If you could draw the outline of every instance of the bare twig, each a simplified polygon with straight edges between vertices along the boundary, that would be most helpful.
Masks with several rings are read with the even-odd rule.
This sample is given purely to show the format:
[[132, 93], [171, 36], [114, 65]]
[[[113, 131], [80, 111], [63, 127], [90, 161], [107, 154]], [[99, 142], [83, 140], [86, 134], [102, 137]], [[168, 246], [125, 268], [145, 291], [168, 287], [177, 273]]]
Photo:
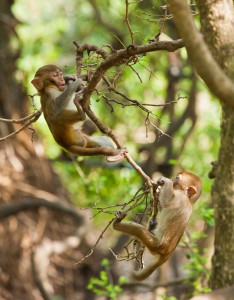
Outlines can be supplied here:
[[92, 255], [99, 242], [103, 237], [104, 234], [111, 224], [113, 223], [114, 219], [115, 218], [111, 219], [104, 229], [99, 236], [99, 237], [92, 248], [90, 249], [89, 253], [77, 262], [76, 261], [75, 265], [82, 263], [85, 260]]
[[162, 6], [161, 7], [163, 11], [163, 18], [161, 19], [159, 31], [154, 38], [155, 39], [151, 39], [150, 42], [158, 42], [163, 29], [166, 21], [167, 21], [168, 17], [168, 6], [166, 5]]
[[[125, 209], [126, 213], [127, 212], [132, 210], [138, 206], [142, 204], [142, 202], [147, 200], [147, 195], [149, 194], [149, 190], [147, 191], [146, 191], [142, 188], [140, 188], [135, 194], [133, 198], [129, 201], [121, 204], [117, 204], [104, 207], [96, 207], [95, 205], [90, 208], [98, 209], [98, 213], [96, 215], [102, 212], [107, 212], [107, 209], [119, 207], [120, 205], [122, 211], [123, 210]], [[94, 251], [100, 241], [103, 237], [104, 234], [109, 227], [113, 222], [115, 218], [112, 218], [101, 233], [96, 241], [94, 245], [90, 250], [87, 255], [86, 255], [80, 260], [75, 264], [79, 264], [81, 263], [93, 254]], [[113, 213], [112, 210], [110, 213], [114, 214]], [[140, 253], [136, 253], [136, 257], [138, 254]], [[130, 206], [127, 208], [125, 207]]]
[[27, 121], [33, 119], [33, 118], [38, 116], [38, 118], [39, 118], [42, 112], [41, 108], [40, 110], [38, 110], [35, 112], [31, 114], [30, 115], [20, 119], [8, 119], [0, 118], [0, 121], [3, 122], [8, 123], [23, 124]]
[[125, 17], [124, 21], [127, 25], [128, 29], [130, 33], [131, 39], [131, 43], [134, 44], [134, 33], [131, 28], [130, 24], [129, 15], [129, 6], [131, 3], [130, 4], [128, 0], [125, 0]]
[[[24, 125], [20, 128], [12, 133], [2, 138], [0, 138], [0, 142], [3, 141], [5, 141], [10, 138], [16, 135], [27, 127], [34, 122], [36, 122], [40, 116], [42, 112], [43, 111], [39, 110], [37, 111], [31, 115], [26, 117], [22, 119], [17, 120], [11, 119], [13, 120], [7, 119], [1, 119], [0, 121], [2, 121], [8, 123], [24, 123]], [[25, 121], [22, 121], [23, 120]]]

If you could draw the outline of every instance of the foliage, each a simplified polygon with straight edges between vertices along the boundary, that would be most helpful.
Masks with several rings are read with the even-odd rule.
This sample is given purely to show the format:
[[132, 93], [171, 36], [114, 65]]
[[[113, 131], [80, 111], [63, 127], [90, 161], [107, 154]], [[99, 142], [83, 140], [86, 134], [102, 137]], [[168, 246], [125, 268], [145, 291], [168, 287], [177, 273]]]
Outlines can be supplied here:
[[168, 297], [164, 295], [159, 295], [159, 299], [162, 300], [177, 300], [177, 298], [173, 296], [170, 296]]
[[87, 288], [91, 290], [97, 295], [103, 295], [108, 297], [108, 299], [116, 299], [116, 298], [122, 291], [122, 287], [121, 289], [120, 285], [126, 283], [127, 279], [123, 276], [119, 277], [117, 284], [113, 284], [110, 272], [110, 265], [109, 260], [105, 259], [101, 261], [101, 266], [105, 269], [100, 272], [99, 277], [100, 278], [91, 278], [91, 279], [87, 287]]
[[55, 164], [56, 168], [63, 180], [65, 186], [68, 186], [73, 196], [73, 202], [81, 207], [84, 206], [93, 206], [95, 202], [97, 206], [106, 206], [124, 202], [130, 199], [141, 184], [141, 179], [129, 167], [120, 169], [106, 166], [104, 169], [100, 166], [95, 168], [95, 160], [99, 165], [100, 161], [95, 159], [91, 159], [92, 167], [85, 166], [80, 163], [78, 166], [82, 167], [82, 175], [77, 172], [76, 164], [68, 163], [61, 163], [59, 162]]
[[199, 250], [197, 242], [201, 239], [206, 237], [206, 234], [196, 231], [198, 232], [195, 232], [190, 236], [189, 249], [190, 252], [187, 254], [188, 262], [184, 267], [187, 271], [189, 275], [192, 279], [188, 282], [194, 287], [194, 291], [193, 294], [195, 295], [203, 292], [207, 292], [211, 290], [209, 288], [208, 285], [208, 280], [210, 276], [210, 270], [207, 269], [206, 265], [207, 261], [207, 257], [205, 256], [206, 250], [207, 249]]
[[[27, 89], [30, 93], [34, 92], [29, 83], [36, 69], [40, 66], [50, 62], [57, 63], [67, 72], [75, 72], [75, 50], [72, 44], [72, 40], [76, 40], [81, 44], [86, 42], [100, 45], [113, 44], [124, 47], [131, 43], [130, 35], [124, 22], [125, 12], [124, 1], [114, 1], [98, 0], [96, 4], [100, 7], [105, 6], [105, 12], [102, 16], [102, 22], [97, 21], [90, 1], [66, 1], [66, 6], [62, 0], [40, 1], [35, 4], [30, 0], [17, 0], [13, 11], [23, 23], [18, 28], [23, 50], [18, 62], [19, 71], [18, 75], [19, 79], [24, 81]], [[48, 157], [54, 161], [54, 166], [61, 177], [64, 185], [68, 188], [76, 205], [81, 207], [106, 206], [122, 203], [130, 199], [142, 184], [141, 178], [124, 162], [123, 166], [109, 165], [101, 158], [78, 159], [76, 163], [69, 161], [62, 162], [57, 160], [61, 152], [53, 140], [42, 117], [36, 126], [37, 132], [43, 139]], [[202, 198], [196, 206], [195, 219], [203, 219], [208, 225], [213, 225], [213, 210], [209, 205], [209, 195], [212, 182], [207, 177], [210, 167], [209, 162], [216, 159], [219, 145], [219, 122], [213, 122], [219, 119], [220, 113], [218, 106], [204, 89], [203, 85], [199, 84], [200, 100], [197, 107], [199, 119], [190, 139], [182, 153], [181, 147], [189, 122], [184, 122], [173, 141], [176, 150], [180, 155], [178, 159], [171, 158], [168, 164], [181, 166], [185, 169], [192, 170], [202, 178], [203, 184], [203, 191]], [[138, 151], [141, 146], [150, 145], [156, 140], [152, 126], [146, 129], [145, 124], [146, 114], [137, 107], [132, 106], [126, 107], [120, 104], [112, 102], [111, 108], [102, 97], [103, 93], [112, 99], [119, 100], [117, 96], [113, 97], [109, 95], [105, 88], [92, 98], [92, 108], [99, 117], [114, 130], [139, 164], [145, 163], [144, 151]], [[132, 99], [136, 99], [141, 103], [163, 103], [168, 82], [168, 57], [166, 53], [159, 52], [139, 57], [139, 62], [134, 68], [134, 72], [129, 67], [117, 68], [121, 74], [117, 86], [121, 91]], [[138, 44], [146, 42], [157, 33], [160, 23], [156, 6], [152, 7], [137, 3], [131, 5], [130, 15], [132, 27]], [[191, 276], [196, 278], [193, 284], [196, 291], [205, 291], [208, 273], [205, 267], [206, 259], [198, 249], [197, 241], [205, 236], [196, 232], [191, 235], [191, 250], [186, 268]], [[91, 280], [88, 288], [100, 295], [105, 295], [114, 300], [122, 291], [120, 287], [121, 280], [115, 285], [111, 282], [110, 273], [110, 265], [105, 260], [102, 265], [105, 269], [100, 272], [100, 276]], [[187, 97], [191, 84], [191, 68], [187, 66], [184, 71], [184, 76], [178, 83], [179, 94]], [[162, 129], [166, 128], [172, 121], [168, 115], [162, 117], [162, 108], [153, 107], [151, 117], [154, 124], [160, 120]], [[181, 99], [175, 107], [176, 115], [180, 115], [189, 99]], [[118, 23], [118, 30], [121, 34], [121, 41], [117, 39], [115, 33], [106, 25]], [[182, 51], [181, 58], [185, 64], [187, 58], [186, 51]], [[96, 223], [103, 223], [103, 214], [99, 214], [100, 218], [95, 219]], [[117, 74], [111, 69], [108, 74], [112, 79]], [[165, 300], [174, 300], [172, 296]], [[158, 164], [163, 155], [158, 158]], [[157, 4], [165, 2], [159, 0]], [[98, 211], [94, 208], [94, 215]], [[108, 212], [112, 216], [114, 211]]]

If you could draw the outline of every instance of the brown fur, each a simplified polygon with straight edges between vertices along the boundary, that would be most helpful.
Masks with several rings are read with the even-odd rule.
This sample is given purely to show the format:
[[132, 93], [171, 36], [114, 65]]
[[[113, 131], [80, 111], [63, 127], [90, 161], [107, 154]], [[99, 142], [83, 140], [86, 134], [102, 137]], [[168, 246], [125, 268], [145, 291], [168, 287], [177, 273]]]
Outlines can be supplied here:
[[185, 230], [192, 212], [192, 206], [200, 196], [201, 192], [201, 182], [199, 178], [191, 172], [184, 171], [179, 173], [174, 180], [163, 177], [158, 180], [159, 185], [162, 185], [159, 198], [161, 209], [158, 225], [152, 234], [145, 226], [133, 222], [121, 221], [125, 218], [126, 214], [121, 211], [116, 214], [116, 218], [113, 223], [113, 228], [127, 234], [132, 235], [148, 248], [152, 255], [154, 255], [154, 259], [142, 270], [132, 272], [131, 277], [136, 280], [142, 280], [146, 278], [169, 258], [178, 244]]
[[[67, 86], [65, 86], [65, 82], [61, 70], [56, 66], [51, 64], [42, 67], [38, 69], [32, 82], [32, 83], [38, 91], [41, 97], [42, 110], [47, 123], [54, 138], [58, 144], [68, 151], [77, 155], [87, 156], [102, 155], [108, 156], [106, 160], [114, 161], [118, 161], [124, 158], [126, 150], [122, 149], [115, 149], [114, 145], [111, 139], [105, 136], [99, 137], [90, 137], [81, 131], [85, 117], [85, 115], [81, 103], [82, 91], [82, 80], [80, 79], [71, 78], [71, 83]], [[77, 94], [77, 90], [81, 92], [81, 93]]]

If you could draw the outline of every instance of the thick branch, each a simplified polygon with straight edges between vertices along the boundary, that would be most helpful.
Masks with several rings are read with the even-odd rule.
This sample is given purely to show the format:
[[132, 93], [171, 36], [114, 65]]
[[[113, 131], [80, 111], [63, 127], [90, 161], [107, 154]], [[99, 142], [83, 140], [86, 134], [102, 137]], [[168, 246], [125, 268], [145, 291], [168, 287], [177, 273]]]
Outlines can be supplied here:
[[96, 87], [98, 83], [104, 75], [108, 69], [112, 67], [121, 65], [128, 61], [132, 57], [136, 55], [162, 50], [170, 52], [173, 52], [180, 48], [184, 47], [183, 41], [180, 39], [173, 41], [162, 41], [148, 44], [140, 46], [130, 46], [125, 49], [119, 50], [108, 56], [96, 70], [93, 75], [84, 93], [84, 107], [88, 108], [90, 98]]
[[234, 109], [234, 86], [232, 81], [228, 78], [212, 56], [201, 35], [198, 31], [196, 27], [186, 0], [168, 0], [170, 7], [172, 13], [178, 30], [181, 36], [182, 37], [188, 53], [188, 55], [200, 76], [205, 82], [211, 91], [222, 101]]
[[0, 220], [2, 220], [12, 215], [18, 214], [19, 212], [30, 209], [36, 209], [41, 207], [45, 207], [54, 210], [67, 214], [74, 218], [78, 225], [80, 225], [83, 223], [82, 216], [77, 213], [74, 209], [57, 202], [51, 202], [44, 199], [28, 198], [19, 202], [15, 202], [3, 205], [0, 206]]

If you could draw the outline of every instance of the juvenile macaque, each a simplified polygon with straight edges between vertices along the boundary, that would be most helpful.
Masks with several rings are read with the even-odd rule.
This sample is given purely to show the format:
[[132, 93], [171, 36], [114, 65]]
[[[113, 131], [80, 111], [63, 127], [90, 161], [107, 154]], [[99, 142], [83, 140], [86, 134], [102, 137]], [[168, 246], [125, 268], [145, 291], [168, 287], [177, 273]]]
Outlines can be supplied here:
[[38, 69], [33, 80], [31, 82], [37, 90], [41, 97], [42, 110], [47, 123], [54, 138], [58, 144], [68, 151], [74, 154], [84, 156], [90, 156], [103, 155], [107, 156], [107, 160], [111, 162], [115, 162], [124, 158], [126, 151], [125, 149], [115, 149], [114, 144], [110, 138], [106, 136], [94, 137], [90, 137], [82, 132], [83, 121], [85, 120], [85, 114], [82, 107], [82, 95], [84, 87], [82, 79], [78, 78], [74, 75], [69, 75], [64, 78], [60, 69], [55, 65], [46, 65]]
[[146, 278], [151, 274], [170, 257], [180, 240], [185, 230], [192, 212], [192, 207], [199, 197], [201, 193], [201, 180], [195, 175], [187, 171], [183, 171], [176, 176], [174, 180], [162, 177], [158, 180], [158, 184], [161, 188], [159, 196], [159, 202], [161, 210], [160, 215], [156, 229], [151, 233], [147, 228], [140, 224], [133, 222], [126, 221], [122, 222], [126, 215], [123, 211], [116, 212], [116, 217], [113, 224], [114, 229], [133, 236], [148, 248], [152, 255], [154, 255], [154, 259], [144, 268], [138, 271], [133, 271], [131, 275], [132, 279], [137, 280], [142, 280]]

